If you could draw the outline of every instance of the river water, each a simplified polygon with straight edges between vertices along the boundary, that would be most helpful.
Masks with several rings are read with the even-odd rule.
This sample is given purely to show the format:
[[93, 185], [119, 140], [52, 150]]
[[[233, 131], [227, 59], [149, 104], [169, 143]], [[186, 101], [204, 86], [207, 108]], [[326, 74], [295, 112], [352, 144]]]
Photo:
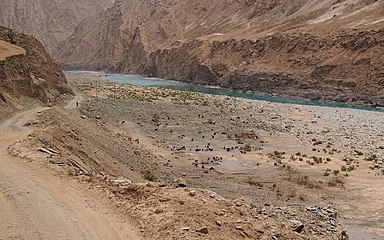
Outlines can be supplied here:
[[319, 106], [343, 108], [348, 108], [384, 112], [384, 110], [382, 109], [372, 107], [357, 105], [343, 103], [314, 101], [306, 99], [298, 98], [281, 97], [264, 94], [249, 93], [216, 87], [209, 87], [186, 83], [154, 78], [150, 78], [134, 75], [112, 74], [107, 74], [103, 72], [85, 71], [66, 71], [69, 73], [73, 74], [97, 76], [102, 79], [119, 83], [129, 84], [137, 86], [152, 87], [157, 87], [169, 89], [193, 92], [228, 96], [249, 99], [267, 101], [269, 102], [286, 103], [304, 105]]

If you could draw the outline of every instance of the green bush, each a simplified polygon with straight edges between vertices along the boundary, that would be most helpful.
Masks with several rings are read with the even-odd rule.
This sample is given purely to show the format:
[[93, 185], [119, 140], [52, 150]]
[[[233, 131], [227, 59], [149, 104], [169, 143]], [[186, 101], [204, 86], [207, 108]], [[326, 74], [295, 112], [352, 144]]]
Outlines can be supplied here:
[[144, 179], [148, 180], [149, 181], [155, 181], [156, 179], [156, 178], [151, 171], [147, 170], [145, 170], [144, 172], [143, 170], [143, 175]]

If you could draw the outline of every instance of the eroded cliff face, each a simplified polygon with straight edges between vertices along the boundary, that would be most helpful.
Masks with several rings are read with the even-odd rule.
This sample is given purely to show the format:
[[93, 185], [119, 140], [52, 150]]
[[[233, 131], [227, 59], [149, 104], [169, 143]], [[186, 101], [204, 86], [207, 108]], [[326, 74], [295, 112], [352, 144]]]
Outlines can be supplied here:
[[89, 19], [77, 28], [73, 34], [55, 53], [60, 62], [68, 66], [117, 72], [140, 74], [209, 85], [215, 85], [248, 91], [255, 91], [302, 97], [319, 100], [332, 100], [380, 105], [384, 105], [384, 1], [353, 0], [337, 1], [273, 1], [259, 0], [237, 1], [190, 1], [118, 0], [113, 7], [97, 19]]
[[0, 25], [31, 35], [40, 40], [49, 52], [54, 48], [62, 41], [63, 41], [71, 34], [81, 21], [88, 17], [104, 10], [112, 4], [113, 0], [34, 0], [0, 0]]
[[45, 50], [41, 43], [33, 37], [15, 32], [6, 28], [0, 27], [0, 112], [5, 109], [15, 109], [30, 101], [46, 105], [55, 103], [60, 100], [63, 94], [73, 94], [72, 90], [68, 87], [66, 79], [59, 65], [54, 62]]

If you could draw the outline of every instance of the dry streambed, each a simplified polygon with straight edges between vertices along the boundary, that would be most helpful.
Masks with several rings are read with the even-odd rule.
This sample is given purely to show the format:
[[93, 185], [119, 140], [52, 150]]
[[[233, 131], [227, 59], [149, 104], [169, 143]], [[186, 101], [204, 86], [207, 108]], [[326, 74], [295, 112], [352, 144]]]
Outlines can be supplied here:
[[[382, 192], [383, 170], [383, 122], [382, 113], [343, 109], [288, 105], [220, 97], [150, 88], [140, 88], [81, 77], [69, 76], [71, 83], [84, 93], [86, 99], [80, 105], [80, 109], [61, 112], [54, 110], [44, 115], [40, 121], [47, 127], [34, 133], [30, 140], [14, 146], [15, 149], [31, 148], [38, 149], [42, 147], [59, 150], [61, 154], [50, 154], [47, 165], [57, 170], [63, 169], [94, 186], [104, 193], [111, 191], [109, 197], [122, 201], [119, 206], [141, 219], [144, 235], [153, 237], [157, 234], [185, 234], [190, 238], [197, 238], [202, 234], [207, 237], [228, 231], [235, 236], [247, 236], [256, 237], [258, 233], [244, 229], [247, 224], [240, 224], [247, 216], [269, 236], [277, 234], [275, 220], [281, 219], [291, 232], [320, 239], [340, 237], [341, 229], [338, 222], [342, 219], [356, 237], [371, 231], [382, 236], [383, 202]], [[201, 223], [205, 206], [185, 216], [196, 220], [194, 224], [187, 222], [182, 226], [173, 217], [179, 211], [184, 213], [188, 206], [175, 207], [173, 201], [162, 202], [154, 211], [142, 211], [150, 203], [143, 198], [134, 198], [136, 204], [139, 200], [143, 208], [131, 210], [131, 196], [133, 192], [141, 196], [154, 190], [160, 198], [169, 191], [157, 190], [156, 186], [179, 187], [189, 187], [184, 193], [177, 191], [170, 198], [181, 195], [188, 199], [197, 197], [208, 206], [222, 208], [214, 203], [224, 197], [230, 200], [227, 207], [239, 209], [226, 220], [220, 219], [221, 213], [213, 212], [209, 222]], [[136, 182], [149, 181], [154, 183], [155, 187], [118, 184], [122, 190], [112, 190], [100, 182], [108, 182], [122, 176]], [[144, 219], [156, 222], [160, 219], [173, 219], [164, 232], [155, 231], [144, 223]], [[256, 223], [257, 219], [268, 219], [275, 230], [267, 231]], [[209, 229], [210, 234], [194, 231], [205, 227]], [[201, 195], [195, 188], [213, 191]], [[227, 221], [230, 227], [222, 229], [219, 225]], [[39, 158], [43, 160], [46, 153], [40, 151]], [[241, 211], [242, 206], [249, 210]]]
[[[271, 103], [192, 93], [188, 93], [152, 88], [140, 88], [99, 81], [98, 98], [94, 98], [86, 103], [85, 108], [92, 109], [102, 115], [110, 123], [116, 123], [117, 127], [142, 138], [141, 145], [162, 159], [151, 171], [161, 176], [165, 168], [186, 180], [190, 186], [207, 188], [218, 192], [226, 197], [231, 198], [246, 196], [256, 205], [293, 203], [298, 204], [333, 204], [342, 212], [341, 216], [354, 230], [374, 231], [382, 236], [383, 202], [382, 193], [384, 145], [383, 113], [358, 110]], [[76, 83], [90, 94], [96, 96], [91, 82], [76, 79]]]

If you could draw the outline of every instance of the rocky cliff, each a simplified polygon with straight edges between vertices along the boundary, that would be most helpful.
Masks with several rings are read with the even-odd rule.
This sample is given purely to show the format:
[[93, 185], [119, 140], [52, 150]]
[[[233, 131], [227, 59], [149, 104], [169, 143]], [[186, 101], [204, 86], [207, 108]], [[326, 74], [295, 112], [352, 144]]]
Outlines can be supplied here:
[[84, 21], [66, 42], [55, 51], [55, 55], [61, 63], [69, 67], [100, 69], [116, 72], [140, 74], [202, 84], [215, 85], [248, 91], [255, 91], [302, 97], [319, 100], [331, 100], [379, 105], [384, 106], [384, 0], [347, 0], [331, 1], [303, 0], [299, 1], [233, 0], [194, 1], [150, 0], [117, 0], [112, 8], [106, 11], [100, 16]]
[[42, 42], [49, 52], [72, 33], [78, 24], [87, 17], [100, 12], [110, 6], [113, 0], [68, 0], [64, 1], [60, 0], [0, 0], [0, 25], [8, 27], [20, 32], [32, 35]]
[[66, 79], [59, 65], [55, 64], [40, 42], [34, 38], [27, 35], [14, 32], [11, 30], [0, 26], [0, 107], [1, 117], [4, 117], [3, 113], [4, 109], [13, 109], [19, 107], [25, 103], [33, 101], [45, 104], [51, 104], [56, 102], [61, 99], [61, 94], [73, 94], [72, 90], [68, 87]]

